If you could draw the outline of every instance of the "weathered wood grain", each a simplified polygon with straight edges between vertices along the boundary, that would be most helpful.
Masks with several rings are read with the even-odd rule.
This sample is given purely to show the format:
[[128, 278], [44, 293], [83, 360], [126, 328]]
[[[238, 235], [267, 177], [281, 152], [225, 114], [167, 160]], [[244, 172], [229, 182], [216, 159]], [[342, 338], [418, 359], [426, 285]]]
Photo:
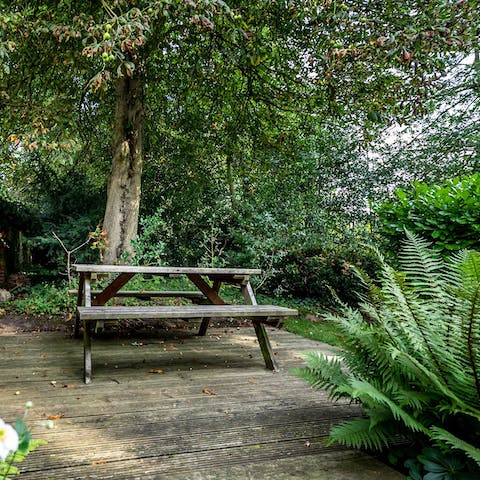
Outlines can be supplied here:
[[140, 273], [166, 275], [177, 274], [184, 275], [189, 273], [202, 275], [213, 276], [217, 275], [221, 277], [234, 275], [238, 276], [261, 275], [261, 269], [231, 268], [208, 268], [186, 267], [168, 267], [146, 266], [114, 265], [101, 265], [75, 264], [72, 268], [77, 272], [113, 273]]
[[[45, 438], [49, 443], [30, 455], [21, 466], [21, 479], [172, 479], [212, 480], [235, 479], [400, 480], [402, 476], [362, 453], [325, 445], [329, 427], [346, 419], [361, 415], [357, 406], [342, 402], [331, 402], [325, 392], [315, 391], [288, 371], [303, 364], [302, 352], [314, 348], [329, 352], [326, 346], [280, 331], [269, 329], [272, 346], [281, 371], [275, 373], [265, 370], [253, 328], [213, 330], [202, 339], [189, 330], [159, 333], [146, 337], [128, 337], [108, 338], [104, 335], [95, 339], [95, 353], [98, 363], [95, 382], [87, 387], [78, 381], [82, 368], [81, 342], [58, 334], [0, 335], [0, 387], [1, 417], [10, 422], [22, 413], [25, 400], [33, 400], [34, 406], [29, 420], [35, 437]], [[45, 430], [36, 423], [58, 415], [54, 430]]]
[[294, 316], [298, 314], [297, 310], [288, 308], [271, 305], [203, 305], [193, 306], [189, 305], [181, 306], [107, 306], [77, 307], [81, 320], [109, 320], [132, 319], [158, 319], [220, 317], [277, 317]]

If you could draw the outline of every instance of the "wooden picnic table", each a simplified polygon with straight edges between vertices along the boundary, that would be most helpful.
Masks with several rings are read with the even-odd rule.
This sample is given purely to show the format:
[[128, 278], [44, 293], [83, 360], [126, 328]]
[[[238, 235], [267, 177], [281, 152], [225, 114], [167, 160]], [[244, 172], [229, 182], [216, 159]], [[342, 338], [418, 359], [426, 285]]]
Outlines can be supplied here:
[[[79, 286], [77, 296], [77, 309], [75, 327], [75, 336], [79, 337], [81, 324], [83, 327], [84, 361], [84, 381], [89, 384], [92, 379], [92, 357], [91, 340], [94, 323], [106, 321], [119, 321], [125, 319], [141, 319], [145, 321], [164, 319], [202, 319], [198, 335], [205, 336], [211, 317], [238, 318], [251, 318], [267, 368], [275, 371], [279, 369], [264, 326], [270, 319], [297, 315], [297, 310], [271, 305], [258, 305], [250, 280], [250, 276], [262, 274], [260, 269], [145, 266], [76, 264], [72, 267], [79, 273]], [[166, 277], [186, 276], [196, 289], [187, 291], [174, 291], [122, 290], [129, 280], [137, 274], [156, 275]], [[106, 303], [114, 297], [156, 298], [161, 297], [183, 298], [191, 300], [194, 304], [188, 305], [111, 306]], [[221, 296], [221, 284], [231, 284], [240, 287], [245, 303], [240, 305], [230, 305]], [[92, 290], [92, 282], [98, 275], [110, 277], [103, 290]]]

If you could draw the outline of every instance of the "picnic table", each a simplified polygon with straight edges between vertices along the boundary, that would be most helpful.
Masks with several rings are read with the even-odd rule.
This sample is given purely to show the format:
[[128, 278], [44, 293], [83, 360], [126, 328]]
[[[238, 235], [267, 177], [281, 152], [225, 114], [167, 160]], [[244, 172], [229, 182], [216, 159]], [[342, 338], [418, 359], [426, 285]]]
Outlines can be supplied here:
[[[79, 285], [77, 295], [77, 308], [75, 326], [75, 337], [80, 337], [80, 327], [83, 326], [84, 364], [84, 381], [89, 384], [92, 380], [92, 333], [97, 322], [112, 321], [119, 321], [127, 319], [140, 319], [144, 321], [155, 321], [161, 319], [202, 319], [198, 335], [205, 336], [211, 317], [234, 318], [248, 318], [252, 321], [262, 354], [267, 368], [276, 371], [278, 367], [265, 327], [270, 320], [297, 315], [297, 310], [273, 305], [258, 305], [250, 280], [250, 276], [262, 274], [260, 269], [147, 266], [112, 265], [76, 264], [72, 266], [79, 275]], [[185, 276], [195, 289], [185, 291], [121, 290], [133, 276], [142, 274], [169, 277]], [[132, 297], [144, 299], [167, 297], [189, 299], [193, 304], [187, 305], [113, 306], [106, 303], [114, 297]], [[240, 288], [245, 304], [229, 304], [221, 297], [221, 288], [223, 284], [232, 284]], [[92, 282], [99, 276], [108, 277], [107, 285], [102, 290], [92, 290]]]

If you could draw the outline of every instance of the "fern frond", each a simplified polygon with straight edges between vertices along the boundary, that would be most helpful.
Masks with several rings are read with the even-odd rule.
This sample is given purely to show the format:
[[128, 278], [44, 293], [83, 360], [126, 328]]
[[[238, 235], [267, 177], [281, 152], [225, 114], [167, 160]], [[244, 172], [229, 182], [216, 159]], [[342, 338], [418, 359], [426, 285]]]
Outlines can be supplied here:
[[440, 254], [431, 249], [432, 244], [414, 233], [406, 230], [406, 236], [407, 240], [402, 243], [402, 247], [399, 253], [399, 260], [403, 271], [407, 274], [406, 278], [410, 285], [415, 288], [421, 290], [422, 296], [426, 296], [433, 300], [445, 302], [443, 280], [444, 262]]
[[409, 286], [405, 279], [405, 276], [388, 267], [384, 271], [385, 290], [390, 293], [390, 297], [385, 303], [385, 308], [389, 313], [391, 321], [399, 323], [399, 327], [404, 330], [403, 337], [407, 340], [406, 348], [401, 349], [412, 353], [416, 351], [416, 356], [420, 357], [427, 366], [435, 371], [446, 383], [446, 373], [441, 361], [432, 345], [438, 336], [437, 330], [444, 331], [442, 325], [433, 323], [438, 317], [432, 309], [432, 305], [427, 302], [417, 293], [417, 289]]
[[434, 426], [430, 430], [430, 437], [434, 440], [448, 445], [454, 448], [462, 451], [479, 465], [480, 465], [480, 449], [461, 439], [452, 434], [446, 430], [442, 428]]
[[[365, 271], [355, 266], [351, 266], [351, 269], [364, 288], [363, 292], [357, 292], [357, 296], [360, 301], [360, 308], [365, 314], [366, 312], [368, 318], [374, 321], [378, 319], [382, 301], [382, 289], [377, 285], [375, 283]], [[368, 306], [368, 310], [364, 309]]]
[[462, 312], [463, 323], [463, 327], [470, 366], [472, 370], [478, 398], [480, 399], [480, 354], [479, 350], [480, 330], [480, 253], [476, 252], [465, 252], [463, 256], [463, 260], [460, 265], [460, 269], [462, 281], [458, 290], [458, 296], [464, 301], [460, 303], [460, 308]]
[[431, 396], [427, 393], [410, 389], [398, 388], [392, 396], [395, 401], [401, 408], [408, 407], [415, 411], [421, 411], [431, 398]]
[[392, 416], [397, 420], [401, 420], [406, 427], [414, 432], [421, 432], [426, 433], [426, 429], [422, 423], [418, 421], [386, 395], [370, 383], [359, 379], [351, 378], [350, 380], [351, 394], [352, 397], [368, 404], [376, 403], [389, 408], [392, 413]]
[[452, 411], [460, 411], [466, 415], [476, 418], [480, 416], [480, 410], [471, 405], [467, 404], [464, 400], [458, 397], [455, 392], [450, 389], [442, 380], [415, 358], [407, 353], [392, 349], [392, 354], [394, 359], [405, 364], [409, 368], [415, 371], [418, 378], [422, 378], [422, 382], [424, 389], [428, 392], [427, 386], [430, 382], [430, 391], [436, 390], [442, 395], [449, 399], [452, 404]]
[[361, 418], [354, 419], [331, 428], [329, 444], [336, 442], [345, 446], [358, 449], [363, 448], [380, 451], [389, 444], [390, 433], [388, 429], [384, 429], [379, 423], [372, 428], [370, 419]]
[[339, 331], [344, 339], [345, 345], [340, 354], [347, 370], [353, 371], [358, 375], [367, 379], [381, 377], [387, 381], [393, 377], [397, 372], [392, 368], [390, 355], [382, 346], [389, 343], [383, 330], [362, 320], [354, 321], [341, 318], [335, 321]]
[[348, 381], [348, 376], [342, 371], [340, 359], [329, 357], [322, 353], [318, 352], [308, 352], [304, 355], [307, 365], [303, 368], [294, 370], [294, 372], [309, 383], [313, 387], [319, 389], [324, 389], [329, 392], [331, 397], [336, 398], [340, 396], [338, 392], [339, 386], [345, 385]]

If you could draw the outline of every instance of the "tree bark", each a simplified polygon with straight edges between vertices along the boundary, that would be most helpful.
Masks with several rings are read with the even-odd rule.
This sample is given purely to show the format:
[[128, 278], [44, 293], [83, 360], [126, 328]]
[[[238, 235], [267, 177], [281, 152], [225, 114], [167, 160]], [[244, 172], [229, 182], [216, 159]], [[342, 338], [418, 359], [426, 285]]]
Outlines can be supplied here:
[[107, 200], [104, 218], [103, 227], [106, 232], [108, 241], [102, 259], [103, 263], [109, 264], [118, 263], [124, 254], [132, 254], [131, 240], [137, 236], [143, 156], [142, 148], [143, 144], [144, 106], [143, 89], [144, 85], [142, 72], [137, 69], [131, 78], [126, 76], [116, 79], [116, 100], [114, 137], [112, 166], [107, 188]]

